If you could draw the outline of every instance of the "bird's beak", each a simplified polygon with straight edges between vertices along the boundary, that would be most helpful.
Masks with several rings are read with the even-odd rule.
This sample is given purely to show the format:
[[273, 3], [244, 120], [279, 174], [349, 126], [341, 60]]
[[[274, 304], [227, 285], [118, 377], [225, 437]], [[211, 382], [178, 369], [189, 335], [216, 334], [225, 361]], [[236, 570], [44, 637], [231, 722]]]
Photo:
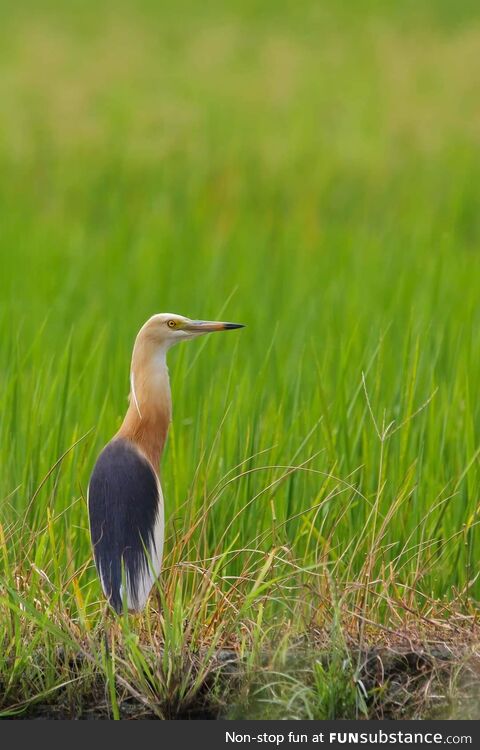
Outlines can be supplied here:
[[243, 328], [243, 324], [232, 323], [228, 322], [204, 321], [192, 320], [184, 326], [184, 330], [194, 333], [198, 333], [198, 334], [211, 332]]

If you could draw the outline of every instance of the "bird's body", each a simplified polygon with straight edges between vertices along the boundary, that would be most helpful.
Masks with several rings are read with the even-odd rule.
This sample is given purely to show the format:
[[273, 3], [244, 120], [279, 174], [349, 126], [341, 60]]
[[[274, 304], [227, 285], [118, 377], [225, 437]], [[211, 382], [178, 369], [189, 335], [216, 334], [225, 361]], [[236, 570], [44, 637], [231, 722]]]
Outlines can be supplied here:
[[112, 607], [118, 612], [122, 611], [124, 601], [129, 610], [141, 611], [144, 607], [151, 589], [161, 570], [164, 536], [164, 505], [158, 470], [160, 460], [167, 436], [172, 411], [170, 385], [166, 357], [168, 349], [178, 341], [195, 337], [211, 331], [242, 327], [236, 324], [195, 321], [174, 314], [159, 314], [149, 319], [138, 333], [133, 350], [130, 377], [130, 394], [128, 410], [119, 431], [103, 450], [97, 460], [89, 483], [88, 502], [91, 535], [95, 562], [104, 593]]
[[154, 581], [160, 572], [162, 559], [164, 518], [163, 499], [159, 480], [151, 464], [131, 441], [117, 437], [106, 446], [97, 460], [89, 486], [89, 502], [90, 524], [95, 560], [103, 591], [116, 611], [121, 611], [123, 604], [123, 580], [126, 585], [126, 601], [128, 609], [138, 611], [143, 609]]

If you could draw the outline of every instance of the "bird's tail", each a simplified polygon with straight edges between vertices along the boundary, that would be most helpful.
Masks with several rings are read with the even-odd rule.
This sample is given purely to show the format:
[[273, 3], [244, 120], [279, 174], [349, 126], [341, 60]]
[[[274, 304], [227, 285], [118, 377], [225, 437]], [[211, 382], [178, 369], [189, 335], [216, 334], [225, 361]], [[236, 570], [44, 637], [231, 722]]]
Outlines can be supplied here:
[[122, 595], [124, 587], [122, 585], [122, 572], [123, 566], [121, 558], [115, 557], [109, 560], [106, 566], [102, 560], [101, 555], [95, 554], [95, 560], [104, 594], [107, 599], [110, 606], [119, 614], [123, 611], [123, 604]]

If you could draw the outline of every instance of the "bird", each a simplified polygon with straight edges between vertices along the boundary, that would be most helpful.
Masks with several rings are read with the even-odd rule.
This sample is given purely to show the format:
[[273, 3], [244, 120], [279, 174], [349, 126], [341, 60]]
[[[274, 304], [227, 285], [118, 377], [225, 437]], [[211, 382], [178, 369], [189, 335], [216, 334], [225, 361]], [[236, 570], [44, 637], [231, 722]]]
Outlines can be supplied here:
[[126, 610], [139, 613], [145, 608], [150, 592], [161, 571], [164, 537], [164, 504], [159, 472], [159, 465], [166, 441], [172, 414], [172, 406], [167, 357], [168, 350], [177, 343], [196, 338], [211, 332], [242, 328], [244, 324], [198, 320], [171, 313], [159, 313], [149, 318], [136, 335], [131, 361], [129, 403], [125, 417], [118, 431], [102, 450], [95, 463], [88, 486], [87, 499], [91, 540], [95, 564], [104, 594], [111, 608], [120, 614]]

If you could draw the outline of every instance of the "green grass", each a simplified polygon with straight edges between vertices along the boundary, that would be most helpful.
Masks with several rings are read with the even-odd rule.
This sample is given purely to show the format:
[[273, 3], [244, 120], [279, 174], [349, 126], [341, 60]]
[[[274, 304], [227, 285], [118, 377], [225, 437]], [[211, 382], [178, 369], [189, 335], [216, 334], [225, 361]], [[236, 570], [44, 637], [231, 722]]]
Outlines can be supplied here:
[[[376, 637], [423, 636], [434, 627], [448, 640], [460, 626], [475, 629], [475, 602], [479, 601], [480, 359], [480, 177], [478, 93], [479, 15], [474, 3], [447, 1], [394, 5], [387, 2], [260, 2], [156, 4], [142, 3], [3, 3], [0, 59], [0, 716], [61, 696], [72, 711], [79, 710], [101, 675], [113, 718], [126, 694], [162, 716], [176, 715], [201, 695], [214, 651], [228, 644], [255, 663], [255, 654], [307, 634], [321, 641], [338, 615], [346, 633], [361, 645]], [[135, 333], [150, 314], [163, 311], [246, 322], [246, 330], [183, 345], [170, 353], [174, 419], [162, 467], [167, 523], [165, 570], [145, 616], [108, 626], [112, 641], [106, 650], [102, 635], [105, 609], [91, 560], [85, 497], [94, 458], [118, 427], [127, 403], [129, 358]], [[314, 714], [331, 716], [332, 693], [327, 691]], [[81, 669], [57, 657], [60, 644], [64, 654], [82, 654]]]

